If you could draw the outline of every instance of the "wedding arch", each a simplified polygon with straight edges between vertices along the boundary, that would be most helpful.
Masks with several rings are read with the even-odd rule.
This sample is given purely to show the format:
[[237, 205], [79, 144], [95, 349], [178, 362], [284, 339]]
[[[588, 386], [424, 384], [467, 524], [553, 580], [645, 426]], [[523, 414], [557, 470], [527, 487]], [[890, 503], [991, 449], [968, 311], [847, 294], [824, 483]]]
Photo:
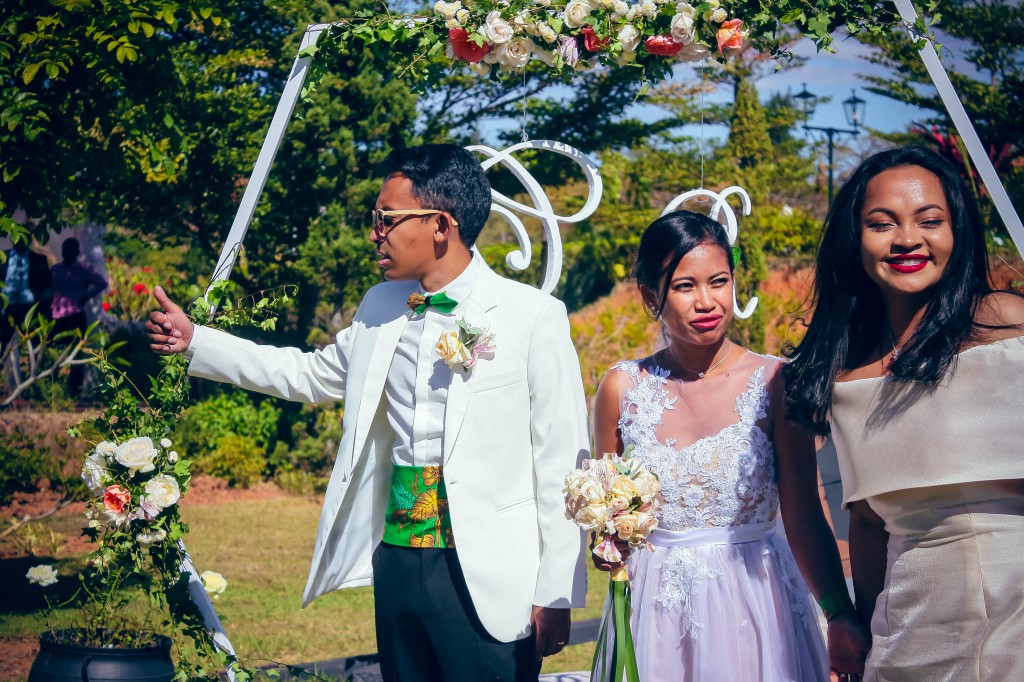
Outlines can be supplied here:
[[[212, 282], [229, 278], [275, 157], [298, 102], [317, 87], [337, 57], [354, 50], [384, 53], [402, 67], [402, 76], [419, 87], [434, 87], [453, 69], [467, 68], [485, 77], [522, 69], [535, 62], [570, 84], [575, 74], [586, 68], [629, 69], [644, 86], [668, 78], [679, 61], [727, 60], [749, 43], [763, 51], [784, 55], [778, 41], [780, 27], [785, 26], [813, 40], [819, 49], [833, 50], [832, 32], [843, 27], [850, 33], [880, 34], [908, 29], [933, 82], [1018, 251], [1024, 252], [1024, 228], [943, 66], [924, 21], [910, 0], [821, 0], [812, 5], [802, 0], [639, 0], [631, 4], [623, 0], [483, 0], [479, 2], [438, 0], [428, 16], [393, 14], [386, 8], [342, 21], [308, 26], [214, 271]], [[532, 252], [529, 237], [518, 214], [541, 220], [548, 243], [541, 289], [551, 292], [561, 273], [560, 222], [578, 222], [590, 216], [598, 206], [602, 185], [598, 166], [578, 150], [553, 140], [525, 141], [501, 151], [480, 145], [468, 148], [484, 157], [484, 169], [502, 163], [523, 183], [532, 207], [494, 191], [492, 209], [512, 225], [520, 247], [508, 255], [507, 264], [518, 271], [528, 267]], [[576, 161], [588, 184], [588, 195], [581, 210], [571, 216], [557, 216], [543, 189], [514, 155], [525, 150], [556, 153]], [[725, 212], [731, 242], [736, 240], [736, 215], [726, 200], [732, 194], [740, 196], [744, 215], [750, 212], [749, 199], [741, 188], [731, 187], [717, 194], [701, 187], [678, 196], [666, 210], [670, 210], [692, 196], [703, 194], [714, 202], [713, 213]], [[218, 645], [235, 654], [191, 561], [185, 561], [191, 576], [190, 591]], [[739, 316], [749, 316], [757, 299], [742, 308], [735, 302]]]

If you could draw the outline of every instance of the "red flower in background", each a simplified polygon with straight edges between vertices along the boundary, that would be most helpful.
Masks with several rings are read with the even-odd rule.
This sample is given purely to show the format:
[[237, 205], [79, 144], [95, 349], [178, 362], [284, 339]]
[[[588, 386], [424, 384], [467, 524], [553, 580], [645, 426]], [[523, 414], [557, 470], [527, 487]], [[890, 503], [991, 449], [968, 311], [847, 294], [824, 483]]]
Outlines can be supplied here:
[[109, 312], [111, 309], [111, 305], [109, 302], [105, 301], [102, 304], [102, 310], [105, 312]]
[[594, 53], [604, 50], [609, 45], [609, 37], [603, 39], [599, 38], [596, 32], [590, 25], [582, 27], [581, 33], [584, 38], [584, 46], [587, 51]]
[[138, 283], [133, 286], [133, 290], [136, 295], [141, 295], [148, 294], [149, 292], [145, 284], [141, 283]]
[[490, 52], [491, 46], [486, 43], [479, 45], [475, 42], [469, 40], [469, 34], [464, 28], [453, 28], [449, 30], [449, 43], [455, 56], [468, 62], [473, 63], [479, 62], [484, 56]]
[[682, 50], [684, 46], [673, 39], [671, 35], [665, 34], [647, 38], [644, 44], [648, 52], [655, 55], [670, 57], [675, 56]]

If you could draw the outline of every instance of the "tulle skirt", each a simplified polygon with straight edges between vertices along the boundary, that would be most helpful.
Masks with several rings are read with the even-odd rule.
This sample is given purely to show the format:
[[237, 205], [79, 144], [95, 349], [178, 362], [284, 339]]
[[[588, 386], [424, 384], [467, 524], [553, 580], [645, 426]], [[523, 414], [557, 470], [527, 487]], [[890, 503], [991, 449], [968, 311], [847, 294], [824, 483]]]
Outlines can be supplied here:
[[[641, 682], [712, 681], [747, 682], [815, 682], [828, 679], [828, 660], [817, 611], [784, 537], [774, 532], [774, 522], [769, 533], [742, 526], [731, 529], [705, 529], [675, 533], [661, 531], [663, 537], [701, 535], [697, 543], [687, 541], [632, 553], [628, 569], [632, 596], [631, 624]], [[605, 604], [606, 619], [611, 605]]]

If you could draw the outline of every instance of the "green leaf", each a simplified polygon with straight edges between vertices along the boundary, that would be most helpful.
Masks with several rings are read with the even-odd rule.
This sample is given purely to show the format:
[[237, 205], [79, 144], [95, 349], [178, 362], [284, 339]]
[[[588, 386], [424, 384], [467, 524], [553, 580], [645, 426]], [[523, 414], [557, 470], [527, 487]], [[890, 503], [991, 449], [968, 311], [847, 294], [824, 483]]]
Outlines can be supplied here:
[[43, 66], [42, 62], [30, 65], [25, 68], [22, 75], [24, 83], [28, 84], [34, 79], [39, 69]]
[[199, 13], [202, 18], [207, 20], [212, 14], [214, 10], [210, 7], [205, 7], [200, 9]]

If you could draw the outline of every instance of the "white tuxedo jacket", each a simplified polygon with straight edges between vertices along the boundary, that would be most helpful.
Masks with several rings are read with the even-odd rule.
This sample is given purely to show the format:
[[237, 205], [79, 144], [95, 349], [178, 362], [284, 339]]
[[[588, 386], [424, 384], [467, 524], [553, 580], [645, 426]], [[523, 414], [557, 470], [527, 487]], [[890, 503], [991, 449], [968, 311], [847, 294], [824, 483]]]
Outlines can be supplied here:
[[[564, 516], [562, 490], [566, 474], [590, 454], [585, 404], [578, 359], [571, 342], [564, 304], [532, 287], [501, 278], [482, 263], [471, 296], [454, 311], [455, 316], [497, 334], [494, 358], [479, 360], [471, 370], [453, 370], [444, 419], [443, 463], [454, 536], [465, 579], [480, 621], [494, 638], [507, 642], [529, 635], [531, 606], [584, 607], [586, 583], [582, 532]], [[325, 498], [302, 606], [330, 590], [371, 584], [371, 553], [382, 537], [390, 484], [392, 431], [387, 421], [383, 389], [392, 358], [406, 319], [408, 295], [417, 289], [416, 282], [384, 282], [367, 291], [350, 326], [338, 334], [334, 343], [316, 352], [259, 345], [209, 328], [196, 328], [189, 373], [287, 399], [313, 403], [345, 399], [343, 435]]]

